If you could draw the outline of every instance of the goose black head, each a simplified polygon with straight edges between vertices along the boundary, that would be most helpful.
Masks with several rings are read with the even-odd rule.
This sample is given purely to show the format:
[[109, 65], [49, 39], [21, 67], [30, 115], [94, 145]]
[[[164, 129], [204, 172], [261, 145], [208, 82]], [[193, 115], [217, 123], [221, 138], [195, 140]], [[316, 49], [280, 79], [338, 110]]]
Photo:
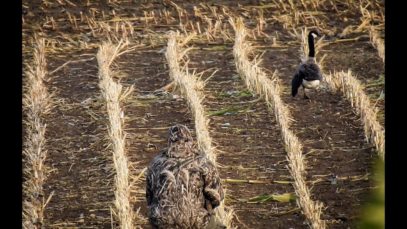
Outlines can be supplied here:
[[169, 128], [169, 131], [168, 142], [170, 145], [176, 143], [182, 143], [191, 142], [192, 144], [192, 138], [191, 134], [189, 130], [185, 125], [177, 124]]
[[310, 31], [308, 36], [311, 37], [312, 36], [314, 38], [318, 37], [319, 36], [320, 36], [318, 32], [316, 30], [312, 30]]

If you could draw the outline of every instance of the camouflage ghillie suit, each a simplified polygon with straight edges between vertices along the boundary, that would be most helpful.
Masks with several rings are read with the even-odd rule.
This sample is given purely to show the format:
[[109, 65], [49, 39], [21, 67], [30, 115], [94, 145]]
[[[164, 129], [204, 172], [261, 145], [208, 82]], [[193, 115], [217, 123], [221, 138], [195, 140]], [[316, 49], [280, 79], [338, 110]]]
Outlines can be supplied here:
[[152, 161], [147, 171], [147, 188], [146, 193], [149, 219], [152, 225], [156, 228], [205, 228], [210, 220], [211, 216], [214, 214], [213, 209], [218, 206], [224, 197], [218, 173], [213, 163], [209, 160], [193, 146], [193, 140], [187, 127], [183, 125], [176, 125], [170, 128], [168, 140], [169, 147], [160, 152]]

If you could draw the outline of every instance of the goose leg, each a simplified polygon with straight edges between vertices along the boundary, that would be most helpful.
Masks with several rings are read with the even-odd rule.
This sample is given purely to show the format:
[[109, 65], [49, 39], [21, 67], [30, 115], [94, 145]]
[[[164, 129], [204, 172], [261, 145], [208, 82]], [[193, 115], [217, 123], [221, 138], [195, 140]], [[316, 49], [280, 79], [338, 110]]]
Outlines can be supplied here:
[[306, 94], [306, 90], [304, 86], [302, 86], [303, 88], [304, 95], [304, 99], [309, 99], [309, 98]]

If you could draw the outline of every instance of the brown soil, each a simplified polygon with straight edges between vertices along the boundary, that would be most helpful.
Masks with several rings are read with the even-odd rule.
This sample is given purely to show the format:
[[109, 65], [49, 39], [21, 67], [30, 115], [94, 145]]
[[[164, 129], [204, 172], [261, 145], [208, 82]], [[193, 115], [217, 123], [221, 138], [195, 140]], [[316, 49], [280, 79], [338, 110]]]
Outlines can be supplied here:
[[[106, 128], [106, 113], [100, 95], [97, 74], [97, 63], [95, 59], [89, 61], [69, 65], [51, 76], [49, 83], [50, 92], [54, 93], [55, 107], [47, 120], [48, 155], [46, 165], [52, 170], [44, 186], [46, 197], [55, 192], [45, 211], [45, 224], [50, 228], [56, 228], [72, 226], [77, 226], [83, 228], [111, 228], [110, 206], [114, 199], [113, 186], [113, 172], [111, 152], [106, 149], [108, 143], [105, 138]], [[65, 59], [55, 57], [49, 59], [48, 69], [54, 69], [64, 63]], [[65, 56], [72, 60], [78, 60], [78, 52]], [[97, 50], [93, 52], [87, 54], [94, 55]]]

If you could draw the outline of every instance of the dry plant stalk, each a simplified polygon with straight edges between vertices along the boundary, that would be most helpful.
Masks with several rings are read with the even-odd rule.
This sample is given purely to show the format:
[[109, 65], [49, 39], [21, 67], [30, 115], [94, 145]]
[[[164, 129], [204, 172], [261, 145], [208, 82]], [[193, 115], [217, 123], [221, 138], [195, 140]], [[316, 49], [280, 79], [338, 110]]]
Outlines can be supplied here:
[[[195, 118], [195, 122], [198, 146], [208, 157], [212, 162], [216, 161], [216, 156], [212, 144], [212, 140], [209, 135], [208, 126], [208, 121], [205, 116], [204, 109], [202, 102], [204, 96], [202, 92], [203, 83], [193, 74], [188, 71], [187, 64], [185, 64], [185, 69], [181, 68], [180, 63], [179, 63], [189, 49], [181, 50], [178, 48], [182, 45], [177, 44], [176, 37], [180, 34], [171, 33], [168, 42], [166, 53], [167, 62], [168, 62], [170, 70], [170, 77], [181, 90], [181, 91], [186, 98]], [[191, 37], [191, 36], [185, 39], [182, 43], [186, 44]]]
[[280, 87], [275, 73], [270, 80], [259, 66], [259, 61], [257, 57], [253, 61], [249, 61], [248, 54], [251, 50], [251, 45], [247, 42], [245, 42], [246, 32], [242, 19], [240, 17], [236, 22], [230, 17], [230, 22], [235, 31], [235, 42], [233, 50], [237, 71], [250, 90], [264, 97], [269, 108], [273, 110], [277, 121], [281, 129], [282, 135], [285, 145], [285, 149], [287, 153], [287, 157], [289, 164], [289, 170], [294, 180], [294, 187], [297, 197], [298, 195], [297, 203], [301, 208], [311, 227], [317, 229], [326, 228], [326, 222], [320, 218], [323, 206], [321, 202], [312, 201], [309, 189], [306, 184], [305, 177], [305, 167], [302, 152], [302, 146], [299, 140], [296, 136], [290, 129], [290, 123], [292, 119], [289, 110], [280, 97]]
[[[384, 25], [384, 21], [383, 12], [377, 12], [373, 10], [372, 11], [368, 10], [368, 6], [372, 4], [368, 2], [365, 6], [360, 5], [360, 11], [362, 15], [361, 21], [362, 21], [357, 30], [360, 31], [368, 30], [371, 43], [378, 51], [378, 54], [381, 59], [385, 62], [385, 47], [384, 42], [380, 35], [379, 28], [380, 28]], [[373, 25], [373, 21], [378, 21], [380, 25]]]
[[[361, 119], [363, 123], [365, 135], [367, 141], [374, 144], [380, 157], [384, 160], [385, 149], [384, 148], [385, 144], [384, 129], [377, 120], [377, 111], [370, 102], [369, 98], [363, 90], [363, 86], [352, 73], [349, 69], [347, 73], [341, 72], [328, 75], [324, 73], [324, 79], [330, 89], [334, 91], [340, 90], [351, 103], [352, 107], [355, 107], [357, 112], [361, 115]], [[307, 29], [305, 28], [302, 32], [302, 42], [301, 53], [308, 47], [306, 38], [307, 34]], [[316, 42], [316, 54], [318, 54], [318, 50], [325, 45], [322, 38]], [[318, 64], [321, 68], [323, 70], [322, 62], [324, 58], [319, 59], [321, 60], [317, 60]], [[301, 54], [305, 56], [306, 52]]]
[[385, 133], [384, 129], [377, 120], [377, 110], [372, 105], [369, 98], [363, 90], [363, 87], [359, 80], [358, 81], [349, 69], [348, 72], [334, 72], [333, 74], [325, 75], [325, 80], [330, 88], [334, 91], [338, 90], [342, 92], [351, 103], [352, 107], [355, 107], [357, 112], [360, 114], [364, 127], [365, 136], [367, 141], [374, 144], [379, 155], [384, 161], [385, 151]]
[[[179, 43], [177, 43], [177, 39], [180, 35], [179, 33], [171, 32], [169, 38], [165, 55], [170, 69], [170, 76], [186, 99], [194, 117], [198, 146], [201, 151], [205, 153], [209, 160], [211, 160], [216, 166], [216, 155], [214, 152], [214, 148], [212, 145], [212, 140], [209, 134], [208, 127], [209, 121], [205, 115], [205, 111], [202, 102], [204, 96], [202, 92], [204, 84], [195, 73], [191, 74], [188, 70], [188, 63], [184, 63], [184, 67], [181, 67], [180, 62], [190, 49], [191, 48], [183, 49], [180, 48], [192, 39], [195, 34], [192, 34], [186, 37]], [[233, 213], [232, 209], [226, 210], [223, 201], [222, 201], [221, 205], [215, 209], [217, 218], [228, 228], [231, 228]]]
[[112, 146], [114, 166], [116, 171], [115, 182], [115, 199], [114, 203], [116, 208], [116, 213], [120, 224], [120, 228], [125, 229], [129, 229], [134, 228], [133, 220], [135, 216], [140, 217], [133, 212], [133, 208], [130, 204], [130, 191], [131, 187], [129, 179], [130, 176], [128, 160], [126, 155], [125, 140], [125, 134], [123, 130], [124, 117], [120, 104], [125, 98], [125, 97], [131, 93], [133, 88], [131, 87], [123, 91], [123, 86], [113, 80], [114, 73], [110, 68], [111, 65], [115, 58], [121, 54], [121, 50], [127, 45], [121, 41], [118, 45], [114, 46], [111, 42], [106, 42], [99, 46], [99, 50], [96, 57], [98, 62], [99, 70], [99, 74], [98, 75], [100, 80], [99, 85], [106, 102], [109, 121], [108, 131]]
[[374, 26], [371, 26], [369, 33], [370, 37], [370, 40], [373, 46], [374, 47], [378, 50], [378, 54], [379, 56], [383, 61], [384, 64], [385, 60], [385, 48], [383, 39], [381, 39], [380, 34], [375, 28]]
[[27, 64], [25, 73], [26, 77], [25, 87], [26, 91], [23, 100], [23, 105], [26, 116], [24, 123], [26, 127], [26, 134], [23, 152], [23, 159], [24, 163], [23, 170], [24, 179], [23, 188], [23, 217], [22, 226], [26, 229], [43, 228], [44, 209], [50, 198], [45, 202], [43, 186], [47, 176], [47, 171], [44, 164], [47, 154], [45, 133], [46, 129], [46, 125], [43, 119], [45, 114], [49, 113], [51, 106], [50, 96], [44, 83], [47, 74], [45, 54], [45, 39], [35, 37], [33, 42], [35, 46], [33, 50], [33, 62], [31, 65]]
[[98, 32], [99, 36], [103, 36], [108, 38], [110, 40], [115, 40], [116, 42], [120, 40], [126, 40], [134, 36], [134, 28], [131, 22], [126, 20], [122, 21], [115, 21], [111, 23], [109, 22], [98, 22], [96, 25], [96, 31]]

